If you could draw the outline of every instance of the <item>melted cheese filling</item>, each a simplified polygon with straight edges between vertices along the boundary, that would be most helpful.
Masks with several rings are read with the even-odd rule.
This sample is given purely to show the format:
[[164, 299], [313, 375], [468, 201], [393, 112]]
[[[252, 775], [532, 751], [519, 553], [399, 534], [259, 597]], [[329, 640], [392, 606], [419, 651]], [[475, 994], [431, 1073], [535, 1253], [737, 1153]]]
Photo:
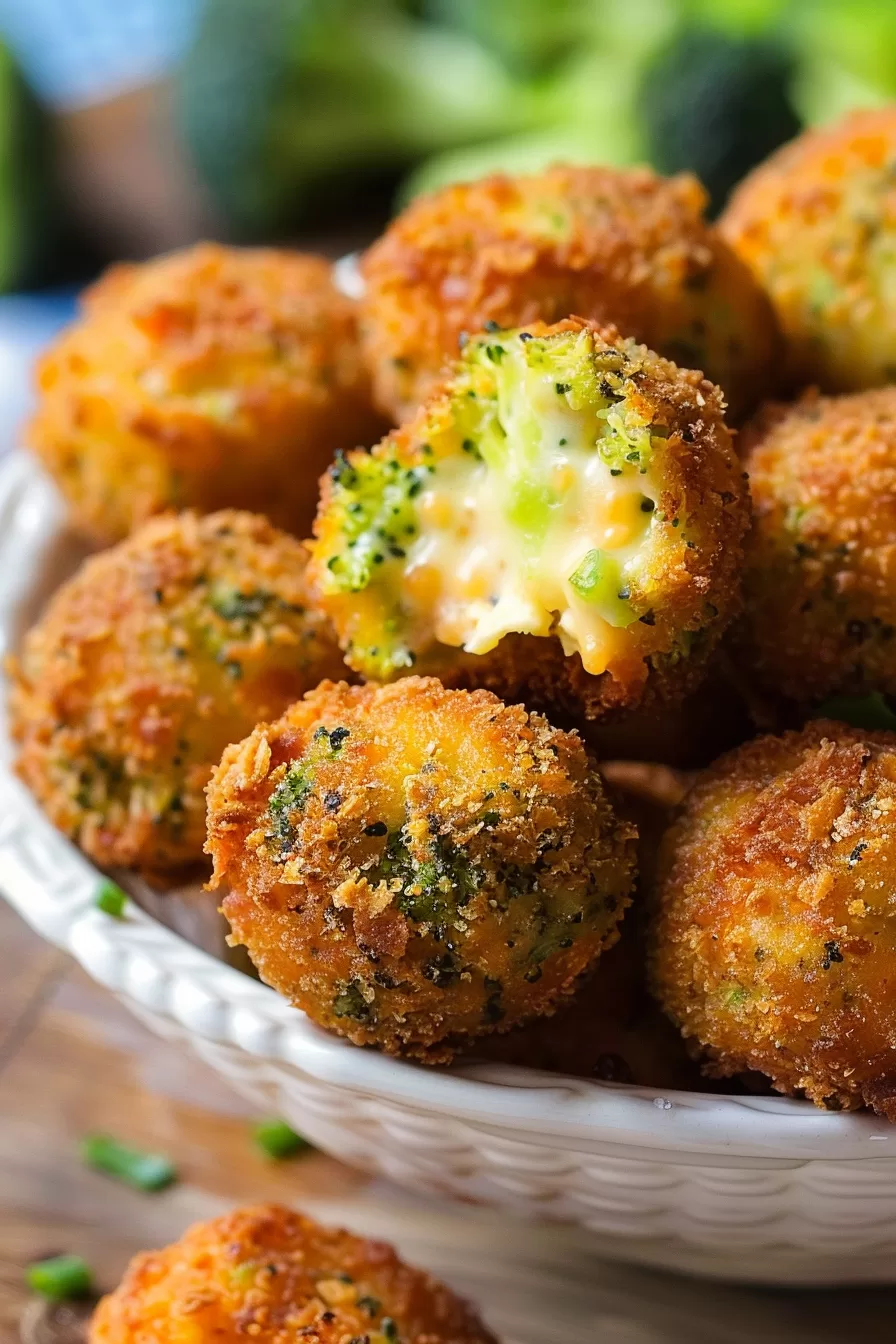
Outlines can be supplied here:
[[563, 384], [515, 359], [511, 379], [500, 379], [496, 414], [476, 439], [475, 452], [442, 457], [419, 499], [420, 532], [404, 563], [403, 590], [439, 642], [482, 655], [492, 649], [510, 632], [559, 637], [566, 654], [578, 653], [587, 672], [599, 675], [631, 643], [625, 629], [642, 614], [630, 608], [628, 590], [644, 555], [657, 500], [649, 475], [651, 441], [648, 427], [625, 419], [620, 402], [585, 410], [572, 410]]

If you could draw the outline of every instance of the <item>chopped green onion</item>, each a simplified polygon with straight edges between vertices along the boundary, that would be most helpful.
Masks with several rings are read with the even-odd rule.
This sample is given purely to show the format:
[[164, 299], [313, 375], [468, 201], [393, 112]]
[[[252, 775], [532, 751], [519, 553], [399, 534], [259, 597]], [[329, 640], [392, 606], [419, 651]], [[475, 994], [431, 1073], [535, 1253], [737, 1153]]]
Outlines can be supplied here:
[[108, 1135], [97, 1134], [86, 1137], [82, 1143], [82, 1156], [88, 1166], [112, 1176], [141, 1191], [150, 1192], [161, 1190], [176, 1180], [177, 1173], [173, 1163], [164, 1155], [149, 1153], [127, 1147]]
[[31, 1290], [51, 1300], [62, 1300], [86, 1296], [92, 1289], [92, 1278], [90, 1268], [79, 1255], [63, 1254], [32, 1263], [26, 1270], [26, 1281]]
[[254, 1127], [253, 1136], [256, 1145], [268, 1156], [276, 1160], [280, 1160], [311, 1149], [312, 1145], [302, 1136], [295, 1131], [283, 1120], [275, 1118], [261, 1121]]
[[114, 882], [107, 880], [102, 883], [94, 899], [94, 905], [105, 913], [115, 918], [122, 918], [124, 913], [127, 900], [126, 893]]

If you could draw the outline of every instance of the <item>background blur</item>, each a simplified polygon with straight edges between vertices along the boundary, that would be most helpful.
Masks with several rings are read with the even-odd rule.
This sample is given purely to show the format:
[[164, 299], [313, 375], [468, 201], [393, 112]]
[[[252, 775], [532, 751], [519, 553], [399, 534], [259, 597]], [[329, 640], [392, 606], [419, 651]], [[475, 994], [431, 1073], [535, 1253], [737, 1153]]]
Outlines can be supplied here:
[[370, 235], [396, 207], [421, 189], [500, 168], [530, 169], [558, 159], [615, 163], [650, 162], [663, 172], [691, 168], [704, 179], [716, 210], [744, 171], [804, 125], [832, 119], [850, 107], [896, 98], [896, 4], [891, 0], [0, 0], [0, 292], [80, 282], [112, 258], [143, 256], [205, 235], [242, 240], [300, 240], [335, 252]]

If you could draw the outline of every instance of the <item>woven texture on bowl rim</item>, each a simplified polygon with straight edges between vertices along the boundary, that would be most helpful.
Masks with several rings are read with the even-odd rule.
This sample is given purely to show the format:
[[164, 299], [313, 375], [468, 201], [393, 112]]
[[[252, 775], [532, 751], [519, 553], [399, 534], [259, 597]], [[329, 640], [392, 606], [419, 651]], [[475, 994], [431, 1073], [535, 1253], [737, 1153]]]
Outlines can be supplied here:
[[[356, 1048], [321, 1031], [271, 990], [185, 941], [131, 903], [123, 921], [105, 916], [93, 903], [101, 875], [49, 822], [10, 769], [11, 750], [5, 720], [5, 686], [0, 691], [0, 889], [38, 933], [71, 953], [91, 976], [120, 996], [157, 1030], [189, 1045], [244, 1091], [274, 1103], [324, 1149], [411, 1185], [578, 1223], [619, 1240], [615, 1253], [694, 1270], [780, 1281], [888, 1280], [896, 1277], [896, 1131], [872, 1116], [826, 1113], [798, 1100], [669, 1092], [563, 1077], [511, 1066], [466, 1062], [451, 1069], [429, 1069]], [[0, 652], [8, 652], [17, 637], [16, 615], [62, 522], [62, 508], [52, 486], [27, 456], [16, 453], [0, 465]]]

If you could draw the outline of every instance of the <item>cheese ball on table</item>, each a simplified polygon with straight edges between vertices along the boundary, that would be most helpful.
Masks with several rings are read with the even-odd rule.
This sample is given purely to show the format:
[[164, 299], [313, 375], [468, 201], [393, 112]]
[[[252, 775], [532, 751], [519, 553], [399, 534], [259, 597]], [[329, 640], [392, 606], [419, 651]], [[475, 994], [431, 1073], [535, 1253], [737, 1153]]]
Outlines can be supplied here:
[[748, 516], [747, 488], [725, 424], [719, 389], [607, 329], [572, 318], [552, 327], [537, 325], [472, 339], [454, 373], [415, 417], [372, 450], [338, 460], [325, 483], [314, 532], [312, 578], [322, 606], [332, 618], [348, 663], [366, 677], [384, 681], [414, 669], [578, 719], [599, 719], [653, 701], [678, 701], [701, 680], [709, 655], [738, 606], [742, 539]]
[[339, 674], [343, 664], [325, 621], [307, 604], [304, 546], [256, 515], [227, 511], [201, 518], [191, 513], [154, 519], [123, 543], [90, 559], [55, 595], [12, 666], [11, 726], [18, 745], [17, 768], [52, 820], [100, 864], [118, 864], [156, 875], [203, 858], [206, 783], [225, 746], [266, 717], [274, 716], [321, 678]]
[[660, 1002], [691, 1043], [703, 1053], [707, 1074], [725, 1077], [748, 1070], [761, 1071], [782, 1093], [802, 1091], [819, 1105], [838, 1110], [867, 1105], [896, 1121], [896, 929], [892, 912], [896, 857], [896, 733], [863, 731], [828, 721], [813, 721], [801, 731], [756, 739], [723, 757], [698, 780], [664, 840], [660, 857], [657, 906], [651, 932], [650, 979]]
[[338, 450], [375, 441], [383, 427], [373, 408], [357, 342], [355, 305], [334, 288], [330, 264], [322, 258], [276, 250], [244, 250], [204, 244], [138, 265], [117, 266], [84, 295], [81, 318], [45, 353], [38, 365], [38, 406], [27, 433], [28, 442], [57, 482], [81, 531], [103, 544], [120, 539], [154, 512], [187, 506], [206, 513], [226, 506], [260, 511], [289, 531], [306, 532], [316, 505], [316, 480]]
[[143, 1253], [133, 1258], [118, 1288], [100, 1301], [89, 1329], [89, 1344], [238, 1344], [248, 1337], [262, 1344], [306, 1340], [314, 1344], [498, 1344], [470, 1307], [430, 1275], [405, 1265], [388, 1245], [325, 1227], [282, 1206], [271, 1204], [245, 1208], [189, 1228], [180, 1240], [161, 1250]]
[[721, 231], [764, 288], [774, 306], [784, 337], [790, 377], [797, 384], [817, 383], [826, 391], [855, 391], [892, 382], [896, 373], [896, 311], [892, 299], [896, 273], [896, 194], [893, 187], [896, 158], [896, 106], [856, 112], [839, 123], [804, 133], [751, 173], [735, 193], [720, 222]]
[[456, 357], [459, 339], [494, 326], [510, 329], [540, 320], [551, 323], [575, 314], [609, 324], [680, 364], [699, 369], [721, 386], [736, 420], [767, 394], [775, 376], [779, 336], [770, 304], [748, 270], [704, 216], [708, 196], [690, 174], [666, 180], [644, 169], [557, 166], [535, 176], [497, 176], [451, 187], [413, 202], [363, 257], [362, 337], [380, 407], [399, 421], [408, 417], [433, 390], [446, 362]]
[[749, 471], [754, 510], [753, 526], [747, 542], [744, 580], [745, 614], [735, 633], [738, 664], [762, 690], [808, 708], [830, 697], [896, 693], [896, 387], [845, 396], [826, 398], [811, 393], [792, 406], [769, 406], [746, 434], [745, 465]]
[[222, 905], [237, 944], [244, 944], [261, 977], [321, 1024], [359, 1043], [433, 1062], [446, 1061], [466, 1041], [554, 1010], [613, 941], [634, 880], [634, 827], [616, 818], [580, 740], [518, 706], [507, 707], [487, 692], [448, 691], [434, 679], [409, 678], [390, 687], [323, 685], [275, 721], [228, 749], [209, 787], [209, 844], [216, 883], [229, 888]]

